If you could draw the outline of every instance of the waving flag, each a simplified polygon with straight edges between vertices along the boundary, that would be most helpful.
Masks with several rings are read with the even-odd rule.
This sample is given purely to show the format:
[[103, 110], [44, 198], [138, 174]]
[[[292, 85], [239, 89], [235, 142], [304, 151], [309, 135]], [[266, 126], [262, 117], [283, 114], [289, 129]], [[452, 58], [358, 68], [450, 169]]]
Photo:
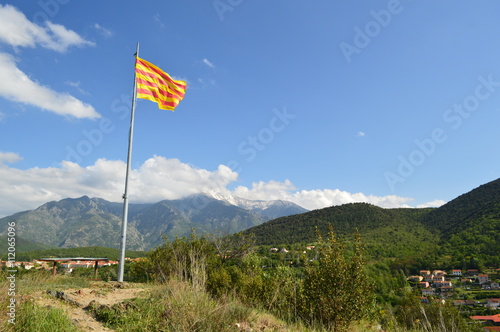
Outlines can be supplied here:
[[172, 79], [169, 75], [154, 65], [138, 57], [139, 51], [139, 43], [137, 43], [135, 58], [135, 68], [134, 97], [131, 106], [131, 116], [128, 145], [127, 164], [125, 180], [125, 190], [123, 196], [124, 201], [120, 243], [120, 252], [117, 279], [119, 282], [123, 282], [125, 259], [125, 255], [128, 215], [128, 189], [129, 175], [131, 168], [132, 147], [136, 98], [148, 99], [157, 103], [159, 109], [169, 110], [173, 111], [183, 98], [186, 90], [186, 82]]
[[156, 66], [136, 56], [136, 72], [137, 98], [147, 99], [157, 103], [159, 109], [168, 110], [174, 110], [175, 108], [183, 98], [186, 90], [186, 82], [172, 79], [168, 74]]

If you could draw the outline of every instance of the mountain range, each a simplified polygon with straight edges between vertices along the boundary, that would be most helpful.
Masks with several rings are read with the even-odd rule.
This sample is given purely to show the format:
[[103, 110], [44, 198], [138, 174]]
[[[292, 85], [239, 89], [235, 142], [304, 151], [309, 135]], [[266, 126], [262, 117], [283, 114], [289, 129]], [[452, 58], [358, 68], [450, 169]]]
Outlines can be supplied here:
[[[195, 195], [176, 200], [166, 200], [153, 204], [129, 204], [127, 250], [147, 250], [162, 244], [164, 236], [170, 239], [189, 235], [194, 228], [196, 232], [223, 235], [241, 231], [245, 234], [254, 234], [257, 244], [263, 246], [288, 246], [310, 244], [317, 241], [317, 232], [327, 235], [330, 227], [340, 236], [348, 240], [358, 229], [370, 258], [394, 258], [402, 260], [425, 261], [448, 260], [448, 264], [456, 266], [465, 262], [479, 259], [489, 264], [500, 265], [500, 178], [482, 185], [452, 200], [439, 208], [382, 208], [366, 203], [352, 203], [310, 211], [287, 201], [251, 201], [235, 197], [226, 197], [215, 194]], [[96, 246], [118, 248], [122, 218], [122, 204], [109, 202], [102, 199], [83, 197], [47, 203], [34, 210], [25, 211], [0, 219], [0, 233], [5, 233], [8, 222], [15, 221], [18, 246], [32, 250], [58, 247], [62, 248]]]
[[[232, 234], [281, 216], [306, 212], [307, 210], [291, 202], [277, 200], [273, 201], [253, 201], [235, 197], [228, 197], [212, 194], [198, 194], [175, 200], [165, 200], [152, 204], [129, 204], [127, 235], [127, 248], [131, 250], [145, 250], [156, 247], [163, 242], [163, 236], [170, 238], [188, 236], [194, 228], [199, 233]], [[17, 213], [0, 219], [0, 233], [5, 233], [8, 223], [14, 221], [19, 243], [41, 249], [48, 246], [68, 248], [73, 247], [101, 246], [115, 248], [119, 248], [123, 210], [123, 204], [110, 202], [100, 198], [91, 198], [84, 196], [79, 198], [69, 198], [44, 204], [36, 209]]]

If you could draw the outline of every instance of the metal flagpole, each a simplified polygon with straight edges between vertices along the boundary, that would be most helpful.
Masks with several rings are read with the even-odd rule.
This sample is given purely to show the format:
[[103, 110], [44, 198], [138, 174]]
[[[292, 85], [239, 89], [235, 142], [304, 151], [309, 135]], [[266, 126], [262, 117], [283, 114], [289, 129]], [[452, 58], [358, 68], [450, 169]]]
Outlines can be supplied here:
[[[118, 276], [117, 278], [118, 282], [123, 282], [124, 267], [125, 261], [126, 234], [127, 232], [128, 206], [128, 183], [131, 166], [132, 147], [134, 123], [135, 109], [136, 97], [137, 93], [136, 82], [136, 78], [135, 63], [134, 65], [134, 84], [131, 111], [131, 117], [129, 135], [128, 150], [126, 172], [125, 184], [125, 188], [123, 196], [124, 201], [123, 210], [123, 219], [121, 231], [120, 256], [119, 261], [118, 272]], [[135, 57], [136, 59], [139, 55], [139, 43], [137, 43]]]

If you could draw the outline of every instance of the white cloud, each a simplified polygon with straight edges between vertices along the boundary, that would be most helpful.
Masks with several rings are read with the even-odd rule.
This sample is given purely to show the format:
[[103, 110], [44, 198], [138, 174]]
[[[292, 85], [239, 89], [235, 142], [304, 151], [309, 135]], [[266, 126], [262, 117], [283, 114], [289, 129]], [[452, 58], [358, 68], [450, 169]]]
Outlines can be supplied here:
[[435, 207], [439, 207], [447, 203], [446, 201], [437, 199], [436, 200], [421, 204], [416, 207], [420, 208]]
[[366, 136], [365, 132], [360, 131], [356, 133], [357, 137], [362, 137]]
[[[82, 167], [75, 163], [67, 161], [61, 163], [62, 167], [34, 168], [23, 170], [10, 167], [0, 162], [0, 217], [28, 209], [33, 209], [51, 200], [58, 200], [68, 197], [78, 197], [85, 195], [92, 197], [97, 197], [116, 202], [120, 201], [124, 190], [125, 170], [126, 166], [125, 162], [100, 159], [90, 166]], [[195, 168], [176, 159], [168, 159], [157, 155], [145, 161], [138, 169], [133, 169], [130, 175], [129, 190], [130, 202], [155, 202], [165, 199], [177, 199], [191, 194], [211, 191], [227, 193], [226, 186], [237, 179], [238, 174], [226, 166], [220, 165], [217, 170], [211, 171]], [[19, 156], [13, 153], [1, 153], [0, 160], [12, 162], [18, 160]]]
[[80, 81], [74, 82], [70, 81], [66, 81], [65, 84], [74, 88], [81, 93], [84, 94], [88, 95], [88, 92], [81, 88], [81, 83]]
[[92, 106], [86, 104], [72, 96], [66, 93], [59, 93], [30, 79], [25, 73], [18, 69], [15, 60], [11, 55], [4, 53], [0, 53], [0, 77], [3, 77], [0, 81], [0, 96], [13, 101], [32, 105], [60, 115], [69, 115], [78, 118], [97, 118], [101, 117]]
[[364, 202], [386, 208], [405, 207], [410, 207], [406, 204], [414, 199], [392, 195], [382, 196], [366, 195], [362, 193], [351, 193], [335, 189], [308, 190], [296, 191], [292, 183], [288, 179], [284, 182], [271, 181], [267, 183], [261, 182], [253, 184], [251, 189], [244, 187], [239, 187], [234, 190], [234, 195], [249, 199], [274, 200], [278, 199], [290, 201], [310, 210], [323, 208], [334, 205], [338, 205], [357, 202]]
[[237, 179], [238, 174], [226, 166], [220, 165], [216, 171], [211, 172], [207, 170], [195, 168], [176, 159], [168, 159], [160, 156], [156, 156], [145, 161], [143, 165], [132, 173], [130, 190], [131, 196], [136, 197], [136, 200], [152, 202], [164, 199], [173, 199], [187, 196], [191, 194], [214, 191], [216, 192], [225, 191], [226, 186]]
[[[275, 181], [253, 183], [250, 189], [241, 185], [232, 191], [228, 190], [229, 185], [237, 180], [238, 174], [222, 164], [214, 171], [196, 168], [177, 159], [169, 159], [159, 156], [155, 156], [145, 161], [139, 168], [131, 170], [129, 186], [129, 195], [131, 203], [148, 202], [156, 202], [166, 199], [176, 199], [198, 193], [213, 192], [225, 195], [232, 195], [255, 200], [288, 200], [308, 209], [316, 209], [353, 202], [365, 202], [386, 208], [405, 207], [413, 199], [396, 196], [376, 196], [359, 193], [354, 194], [336, 189], [308, 190], [297, 191], [289, 179], [283, 182]], [[13, 153], [0, 153], [0, 217], [29, 209], [33, 209], [51, 200], [58, 200], [68, 197], [79, 197], [83, 195], [101, 198], [119, 203], [124, 190], [125, 170], [125, 162], [100, 159], [90, 166], [82, 167], [73, 162], [63, 161], [61, 167], [35, 168], [24, 170], [8, 167], [5, 163], [20, 160], [20, 156]]]
[[288, 180], [281, 182], [270, 180], [272, 181], [266, 182], [261, 181], [256, 183], [252, 183], [252, 189], [242, 186], [237, 187], [233, 192], [234, 195], [240, 197], [252, 200], [275, 200], [286, 199], [283, 197], [289, 197], [291, 192], [296, 189], [295, 188], [292, 183]]
[[[7, 53], [0, 53], [0, 96], [12, 101], [32, 105], [60, 115], [71, 116], [78, 118], [99, 118], [100, 116], [93, 107], [66, 93], [59, 93], [33, 80], [17, 67], [15, 59]], [[80, 47], [95, 45], [93, 43], [82, 38], [75, 32], [64, 27], [64, 26], [47, 21], [43, 27], [29, 21], [23, 13], [11, 5], [0, 5], [0, 41], [16, 48], [21, 47], [34, 47], [39, 46], [63, 53], [73, 46]]]
[[64, 26], [47, 21], [44, 27], [38, 25], [28, 20], [24, 14], [16, 8], [10, 5], [0, 6], [0, 41], [8, 44], [14, 47], [35, 47], [37, 44], [45, 48], [51, 49], [60, 52], [65, 52], [71, 46], [81, 47], [88, 46], [94, 46], [94, 43], [84, 39], [75, 32], [67, 29]]
[[105, 28], [99, 24], [97, 23], [95, 23], [94, 26], [95, 29], [102, 35], [107, 38], [109, 38], [113, 36], [115, 34], [109, 29]]
[[162, 20], [160, 14], [159, 15], [158, 13], [153, 16], [154, 21], [157, 22], [160, 27], [160, 28], [164, 28], [165, 26], [165, 25]]
[[209, 67], [211, 68], [215, 68], [215, 65], [206, 58], [205, 58], [201, 61]]
[[15, 153], [9, 152], [1, 152], [0, 150], [0, 164], [9, 163], [14, 163], [23, 159], [21, 156]]

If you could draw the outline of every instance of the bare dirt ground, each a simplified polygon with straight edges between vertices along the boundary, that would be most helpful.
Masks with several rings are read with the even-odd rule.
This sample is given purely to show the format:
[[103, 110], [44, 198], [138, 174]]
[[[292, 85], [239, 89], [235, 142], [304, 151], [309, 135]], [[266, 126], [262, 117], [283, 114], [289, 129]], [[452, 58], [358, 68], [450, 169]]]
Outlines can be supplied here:
[[124, 283], [112, 282], [97, 282], [89, 288], [71, 289], [67, 289], [63, 291], [41, 291], [33, 294], [33, 298], [36, 304], [40, 306], [48, 306], [62, 309], [67, 312], [68, 317], [70, 317], [77, 328], [82, 331], [114, 331], [104, 326], [94, 318], [88, 310], [84, 309], [93, 301], [98, 305], [104, 305], [111, 306], [129, 299], [135, 298], [146, 294], [148, 289], [142, 288], [138, 288], [137, 285]]

